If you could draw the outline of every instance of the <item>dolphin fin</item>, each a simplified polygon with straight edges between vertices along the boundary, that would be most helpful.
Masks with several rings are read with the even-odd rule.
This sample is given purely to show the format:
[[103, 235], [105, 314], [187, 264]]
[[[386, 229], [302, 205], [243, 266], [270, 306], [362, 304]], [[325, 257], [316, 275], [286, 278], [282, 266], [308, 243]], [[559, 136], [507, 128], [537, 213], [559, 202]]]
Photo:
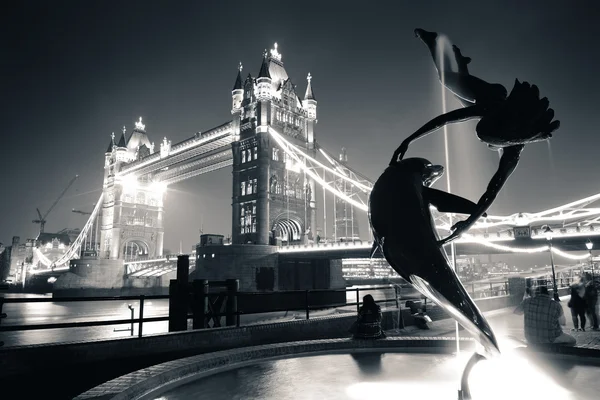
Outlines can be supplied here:
[[462, 197], [449, 193], [432, 188], [424, 187], [424, 194], [426, 198], [426, 201], [435, 206], [438, 211], [442, 212], [466, 214], [471, 214], [475, 212], [478, 207], [476, 203]]

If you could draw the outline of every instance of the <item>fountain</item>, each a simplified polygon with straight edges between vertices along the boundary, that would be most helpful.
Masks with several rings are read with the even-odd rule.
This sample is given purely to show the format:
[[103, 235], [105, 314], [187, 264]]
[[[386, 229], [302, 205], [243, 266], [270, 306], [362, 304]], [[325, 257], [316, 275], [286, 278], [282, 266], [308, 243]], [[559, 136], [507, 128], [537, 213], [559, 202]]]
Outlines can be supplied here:
[[[451, 243], [483, 216], [515, 169], [526, 144], [548, 140], [560, 125], [560, 121], [553, 121], [554, 115], [547, 98], [540, 99], [538, 87], [517, 80], [509, 96], [503, 85], [489, 83], [470, 74], [468, 68], [471, 58], [464, 56], [458, 46], [452, 46], [458, 71], [450, 70], [450, 58], [443, 50], [443, 36], [417, 28], [414, 33], [428, 47], [436, 67], [441, 84], [456, 96], [465, 108], [446, 112], [444, 100], [444, 114], [433, 119], [404, 140], [393, 156], [389, 166], [375, 184], [369, 200], [369, 216], [376, 244], [392, 267], [424, 295], [434, 301], [476, 338], [483, 347], [482, 354], [475, 353], [466, 367], [462, 382], [466, 384], [469, 372], [481, 358], [500, 355], [498, 342], [491, 328], [461, 283], [453, 268], [455, 255], [452, 246], [453, 263], [449, 261], [443, 246]], [[410, 143], [451, 123], [462, 122], [472, 119], [479, 119], [476, 129], [477, 138], [501, 154], [499, 168], [491, 180], [486, 191], [476, 204], [450, 193], [450, 182], [448, 177], [447, 193], [429, 187], [443, 174], [443, 168], [423, 159], [415, 158], [404, 159]], [[431, 204], [441, 212], [468, 214], [468, 219], [455, 222], [449, 236], [440, 240], [430, 213]], [[470, 398], [468, 386], [459, 391], [460, 398]], [[446, 157], [448, 163], [447, 132], [444, 128]]]

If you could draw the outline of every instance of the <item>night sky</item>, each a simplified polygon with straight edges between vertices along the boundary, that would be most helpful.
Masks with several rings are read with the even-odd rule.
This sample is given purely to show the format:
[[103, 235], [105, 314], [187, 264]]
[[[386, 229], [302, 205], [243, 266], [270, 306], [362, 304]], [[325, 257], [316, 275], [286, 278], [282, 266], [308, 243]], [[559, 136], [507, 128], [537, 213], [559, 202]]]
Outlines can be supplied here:
[[[597, 163], [598, 139], [598, 22], [600, 14], [593, 0], [499, 1], [278, 1], [240, 2], [203, 0], [194, 2], [158, 1], [100, 1], [12, 2], [1, 14], [0, 103], [2, 194], [0, 198], [0, 241], [9, 244], [12, 236], [35, 237], [39, 227], [31, 223], [37, 206], [44, 213], [75, 173], [81, 176], [47, 219], [46, 232], [83, 226], [86, 217], [71, 212], [72, 207], [90, 212], [101, 190], [104, 154], [112, 131], [118, 134], [124, 124], [130, 130], [141, 115], [151, 140], [158, 144], [165, 136], [175, 143], [230, 120], [231, 93], [240, 60], [246, 73], [258, 74], [263, 50], [278, 42], [285, 67], [303, 98], [307, 73], [311, 72], [314, 92], [318, 102], [317, 142], [335, 154], [345, 145], [351, 166], [375, 180], [403, 139], [441, 111], [441, 90], [429, 53], [412, 32], [417, 27], [444, 33], [471, 58], [470, 73], [511, 89], [515, 78], [537, 84], [563, 124], [549, 144], [528, 145], [518, 168], [491, 210], [492, 215], [539, 211], [600, 192]], [[205, 232], [228, 234], [231, 229], [231, 168], [226, 169], [170, 186], [166, 201], [165, 248], [177, 251], [181, 242], [185, 251], [197, 241], [201, 224]], [[475, 138], [473, 123], [451, 128], [450, 167], [453, 191], [477, 201], [498, 164], [498, 156]], [[407, 156], [422, 156], [444, 164], [442, 131], [412, 144]], [[450, 109], [459, 105], [451, 99]]]

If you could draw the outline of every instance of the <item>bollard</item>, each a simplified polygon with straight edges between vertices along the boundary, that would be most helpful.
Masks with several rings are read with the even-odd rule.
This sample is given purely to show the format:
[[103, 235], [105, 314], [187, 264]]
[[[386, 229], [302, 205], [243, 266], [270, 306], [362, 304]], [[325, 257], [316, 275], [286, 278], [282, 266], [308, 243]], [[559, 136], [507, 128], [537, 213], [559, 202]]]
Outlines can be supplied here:
[[356, 303], [357, 315], [360, 311], [360, 301], [359, 288], [356, 288]]
[[177, 280], [170, 280], [169, 293], [169, 332], [179, 331], [183, 331], [187, 330], [188, 295], [189, 289], [188, 285], [189, 279], [189, 256], [185, 255], [179, 255], [177, 261]]
[[171, 280], [169, 287], [169, 332], [183, 331], [187, 330], [187, 303], [186, 299], [187, 291], [187, 287], [180, 285], [177, 280]]
[[237, 313], [238, 309], [237, 304], [237, 294], [239, 290], [239, 280], [235, 279], [227, 279], [226, 282], [227, 291], [226, 310], [226, 326], [235, 326], [238, 315]]

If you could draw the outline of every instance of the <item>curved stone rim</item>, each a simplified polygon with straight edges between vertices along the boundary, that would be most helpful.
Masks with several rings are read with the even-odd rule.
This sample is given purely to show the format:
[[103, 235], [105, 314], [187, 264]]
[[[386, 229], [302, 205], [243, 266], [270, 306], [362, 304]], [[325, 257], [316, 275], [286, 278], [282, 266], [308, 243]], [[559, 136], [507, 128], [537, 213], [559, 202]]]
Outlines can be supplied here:
[[[154, 365], [119, 377], [95, 387], [77, 396], [75, 400], [107, 399], [116, 400], [145, 400], [190, 381], [258, 362], [269, 361], [294, 357], [309, 356], [325, 354], [381, 351], [388, 352], [433, 353], [439, 354], [452, 352], [456, 349], [454, 337], [392, 337], [380, 340], [358, 340], [347, 338], [298, 341], [239, 348], [197, 355]], [[474, 347], [474, 341], [470, 338], [460, 338], [461, 348]]]
[[[378, 351], [394, 353], [448, 354], [455, 352], [455, 337], [389, 337], [381, 340], [358, 340], [347, 338], [299, 341], [238, 348], [202, 354], [157, 364], [119, 377], [95, 387], [77, 396], [75, 400], [109, 399], [114, 400], [149, 400], [167, 391], [195, 380], [230, 370], [265, 361], [272, 361], [289, 358], [341, 353], [345, 354]], [[529, 348], [533, 352], [562, 357], [576, 357], [585, 363], [585, 358], [595, 360], [594, 365], [600, 357], [600, 349], [579, 349], [581, 348], [548, 345], [548, 346]], [[476, 347], [473, 338], [460, 338], [461, 349], [472, 350]]]

